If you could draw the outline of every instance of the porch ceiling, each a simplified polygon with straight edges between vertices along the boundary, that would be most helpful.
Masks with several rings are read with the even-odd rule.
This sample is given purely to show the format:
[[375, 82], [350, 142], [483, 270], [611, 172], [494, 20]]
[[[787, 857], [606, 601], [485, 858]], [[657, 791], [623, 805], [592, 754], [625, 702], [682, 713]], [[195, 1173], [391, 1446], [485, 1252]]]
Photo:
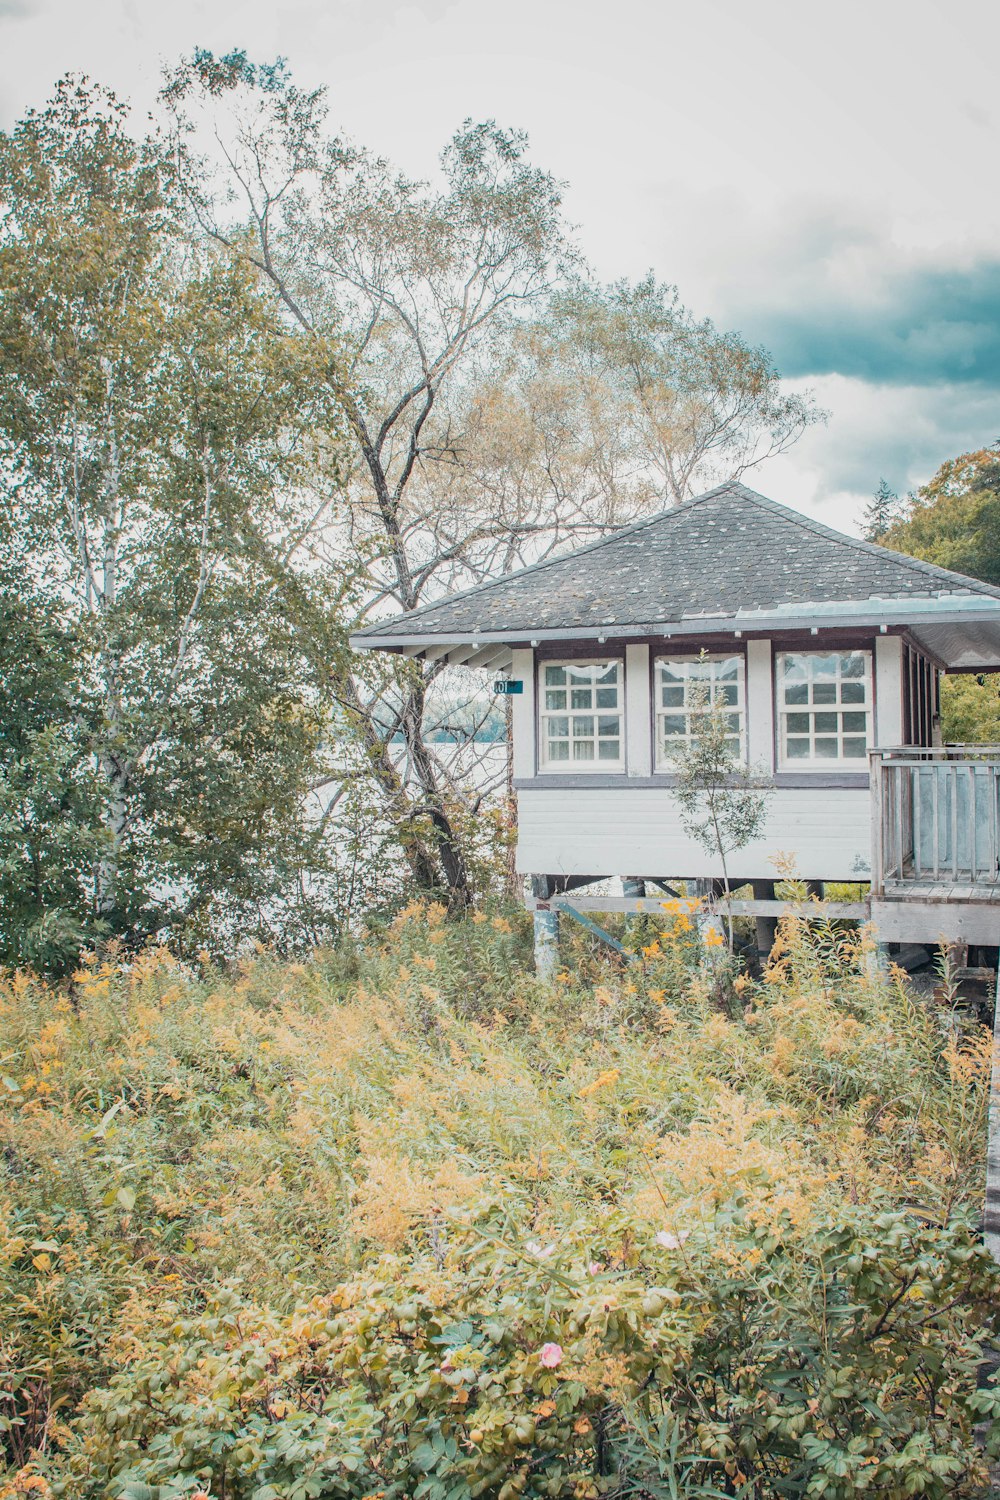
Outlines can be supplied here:
[[949, 671], [1000, 671], [1000, 620], [964, 620], [960, 622], [929, 623], [911, 626], [911, 632], [916, 641], [926, 647], [929, 653]]

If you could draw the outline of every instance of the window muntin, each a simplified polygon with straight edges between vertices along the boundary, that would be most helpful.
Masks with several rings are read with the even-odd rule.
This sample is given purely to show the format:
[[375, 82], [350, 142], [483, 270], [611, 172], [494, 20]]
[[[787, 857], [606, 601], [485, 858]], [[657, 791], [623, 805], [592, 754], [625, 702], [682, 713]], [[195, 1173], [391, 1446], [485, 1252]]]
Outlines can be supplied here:
[[872, 708], [871, 653], [865, 651], [779, 654], [777, 661], [780, 763], [790, 768], [827, 766], [832, 762], [846, 762], [865, 767], [870, 736]]
[[685, 751], [690, 746], [694, 721], [698, 712], [703, 712], [711, 705], [726, 707], [729, 732], [727, 742], [736, 758], [745, 759], [745, 664], [742, 655], [721, 657], [658, 658], [655, 664], [656, 761], [658, 769], [671, 770], [676, 753]]
[[543, 667], [540, 718], [540, 763], [546, 769], [581, 772], [590, 770], [615, 771], [624, 769], [623, 663], [617, 660], [601, 662], [564, 661], [545, 663]]

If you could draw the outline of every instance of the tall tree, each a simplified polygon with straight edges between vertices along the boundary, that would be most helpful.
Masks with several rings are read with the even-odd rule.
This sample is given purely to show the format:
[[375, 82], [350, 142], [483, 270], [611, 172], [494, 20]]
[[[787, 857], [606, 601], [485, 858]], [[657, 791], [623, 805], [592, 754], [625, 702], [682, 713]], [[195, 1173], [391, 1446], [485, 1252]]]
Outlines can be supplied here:
[[[982, 449], [966, 453], [945, 462], [930, 481], [911, 496], [905, 514], [879, 539], [887, 546], [1000, 587], [1000, 440]], [[942, 685], [942, 731], [946, 742], [1000, 743], [1000, 676], [994, 674], [946, 677]]]
[[879, 542], [884, 539], [896, 521], [900, 520], [900, 504], [899, 497], [890, 487], [884, 477], [879, 480], [877, 488], [866, 509], [863, 522], [863, 533], [866, 539], [873, 542]]
[[323, 705], [310, 680], [291, 614], [306, 593], [321, 612], [319, 589], [295, 561], [337, 491], [320, 486], [311, 433], [317, 421], [336, 440], [314, 364], [330, 351], [291, 337], [245, 260], [192, 246], [182, 237], [169, 162], [155, 142], [131, 139], [121, 104], [101, 90], [66, 80], [47, 110], [30, 113], [0, 144], [0, 462], [11, 496], [2, 540], [8, 576], [26, 570], [73, 628], [77, 699], [89, 714], [89, 741], [99, 777], [101, 842], [94, 866], [90, 918], [104, 930], [138, 937], [166, 925], [193, 924], [225, 893], [234, 918], [268, 930], [293, 829], [309, 844], [300, 809], [304, 783], [321, 754]]
[[[294, 325], [311, 341], [340, 337], [347, 352], [347, 369], [330, 368], [327, 388], [336, 397], [353, 439], [351, 523], [338, 545], [369, 560], [371, 588], [367, 607], [412, 610], [422, 603], [438, 572], [471, 545], [468, 520], [450, 535], [448, 521], [409, 503], [415, 477], [433, 463], [453, 462], [454, 440], [442, 399], [445, 389], [510, 309], [539, 298], [551, 285], [555, 260], [563, 249], [558, 187], [549, 175], [529, 165], [523, 137], [490, 124], [464, 126], [442, 153], [442, 187], [408, 181], [379, 160], [324, 137], [324, 96], [299, 92], [280, 68], [255, 68], [240, 52], [221, 59], [202, 52], [173, 74], [164, 96], [175, 112], [180, 142], [197, 142], [198, 122], [214, 113], [229, 195], [223, 210], [203, 167], [180, 151], [201, 219], [214, 241], [239, 252], [272, 281]], [[459, 903], [469, 896], [469, 873], [440, 765], [426, 743], [425, 714], [429, 675], [415, 666], [395, 676], [387, 696], [382, 668], [367, 682], [357, 670], [340, 672], [336, 687], [344, 710], [354, 722], [372, 776], [399, 826], [412, 873], [422, 885], [445, 884]], [[508, 530], [507, 518], [478, 514], [470, 530], [498, 537]], [[222, 126], [216, 108], [221, 95], [230, 104]], [[390, 748], [397, 735], [404, 741], [402, 758]]]
[[[333, 386], [353, 439], [349, 528], [329, 535], [331, 567], [344, 557], [365, 557], [370, 579], [365, 611], [411, 610], [438, 594], [536, 559], [569, 538], [600, 531], [691, 493], [694, 484], [737, 474], [792, 442], [816, 414], [808, 401], [784, 394], [765, 354], [690, 317], [670, 290], [648, 281], [601, 290], [582, 279], [561, 222], [559, 184], [528, 162], [524, 137], [490, 123], [466, 123], [445, 148], [436, 185], [410, 182], [370, 155], [325, 134], [325, 97], [296, 89], [282, 66], [256, 67], [240, 51], [221, 58], [200, 52], [169, 75], [165, 90], [189, 194], [203, 227], [213, 239], [246, 255], [275, 285], [292, 322], [310, 338], [339, 336], [350, 357], [346, 380]], [[340, 675], [336, 690], [357, 731], [365, 760], [419, 883], [444, 883], [459, 902], [469, 890], [466, 850], [458, 830], [477, 798], [428, 739], [429, 695], [441, 669], [360, 664]]]
[[991, 583], [1000, 585], [1000, 440], [993, 444], [946, 461], [927, 484], [919, 488], [911, 498], [905, 514], [891, 527], [884, 538], [886, 545]]

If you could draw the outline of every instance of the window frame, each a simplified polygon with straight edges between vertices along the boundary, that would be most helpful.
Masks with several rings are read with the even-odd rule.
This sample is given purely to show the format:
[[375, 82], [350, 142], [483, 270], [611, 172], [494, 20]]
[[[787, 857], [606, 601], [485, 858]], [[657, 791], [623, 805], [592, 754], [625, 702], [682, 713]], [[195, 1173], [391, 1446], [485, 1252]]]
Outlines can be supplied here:
[[[676, 763], [662, 753], [661, 718], [675, 714], [688, 718], [691, 711], [685, 704], [675, 709], [665, 708], [661, 702], [660, 666], [667, 663], [691, 664], [735, 661], [738, 667], [737, 678], [738, 701], [736, 709], [740, 720], [738, 762], [744, 765], [748, 763], [748, 725], [747, 660], [745, 651], [725, 651], [674, 653], [660, 653], [651, 657], [651, 698], [653, 750], [653, 767], [656, 774], [670, 774], [676, 771]], [[690, 729], [682, 736], [677, 737], [677, 744], [690, 745]]]
[[[868, 770], [868, 751], [875, 742], [875, 695], [874, 650], [866, 645], [812, 649], [792, 648], [774, 652], [774, 717], [776, 769], [779, 773], [796, 772], [821, 774], [832, 771], [841, 774], [855, 770], [866, 775]], [[835, 732], [838, 745], [838, 756], [789, 757], [786, 752], [787, 730], [785, 726], [786, 715], [798, 713], [811, 717], [826, 711], [839, 716], [847, 711], [865, 714], [866, 724], [864, 732], [865, 750], [861, 756], [844, 756], [842, 752], [844, 738], [859, 738], [859, 732], [845, 732], [841, 723]], [[864, 668], [860, 678], [844, 678], [840, 668], [832, 681], [838, 684], [837, 698], [829, 704], [816, 704], [811, 698], [804, 704], [788, 704], [785, 699], [784, 662], [790, 658], [850, 657], [861, 656]], [[839, 694], [839, 684], [846, 680], [864, 683], [865, 696], [860, 704], [845, 703]], [[811, 750], [815, 750], [816, 730], [813, 723], [808, 731]], [[817, 680], [810, 675], [804, 679], [808, 685]], [[830, 731], [818, 737], [831, 738]]]
[[[627, 693], [625, 659], [623, 655], [563, 655], [537, 659], [536, 686], [536, 764], [538, 775], [625, 775], [627, 754], [626, 725]], [[572, 719], [589, 716], [594, 718], [616, 716], [618, 720], [619, 755], [615, 760], [597, 758], [581, 760], [549, 758], [546, 722], [549, 718], [565, 717], [570, 720], [570, 731], [566, 741], [569, 746], [573, 744]], [[559, 668], [565, 671], [578, 671], [583, 668], [601, 668], [606, 670], [616, 668], [617, 707], [612, 710], [598, 708], [595, 700], [590, 708], [572, 709], [569, 704], [563, 709], [548, 709], [546, 705], [547, 673], [550, 668]], [[596, 725], [592, 740], [596, 753], [601, 738]], [[565, 691], [570, 693], [571, 685], [567, 681]], [[593, 688], [595, 695], [598, 685], [595, 681]]]

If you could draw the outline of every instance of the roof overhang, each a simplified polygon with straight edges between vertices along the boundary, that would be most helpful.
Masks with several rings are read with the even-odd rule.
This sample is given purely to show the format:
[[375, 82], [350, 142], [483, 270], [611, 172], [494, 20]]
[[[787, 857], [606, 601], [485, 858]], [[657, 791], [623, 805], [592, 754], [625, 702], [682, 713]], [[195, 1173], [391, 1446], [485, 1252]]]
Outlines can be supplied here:
[[805, 630], [906, 628], [945, 671], [1000, 670], [1000, 602], [980, 595], [943, 595], [841, 602], [797, 602], [765, 610], [693, 615], [678, 621], [645, 621], [568, 627], [470, 631], [453, 634], [405, 628], [406, 616], [400, 617], [397, 629], [356, 633], [349, 638], [352, 648], [364, 650], [383, 650], [412, 657], [496, 670], [509, 663], [510, 653], [515, 647], [574, 641], [593, 641], [598, 644], [646, 637], [674, 638], [776, 633]]

